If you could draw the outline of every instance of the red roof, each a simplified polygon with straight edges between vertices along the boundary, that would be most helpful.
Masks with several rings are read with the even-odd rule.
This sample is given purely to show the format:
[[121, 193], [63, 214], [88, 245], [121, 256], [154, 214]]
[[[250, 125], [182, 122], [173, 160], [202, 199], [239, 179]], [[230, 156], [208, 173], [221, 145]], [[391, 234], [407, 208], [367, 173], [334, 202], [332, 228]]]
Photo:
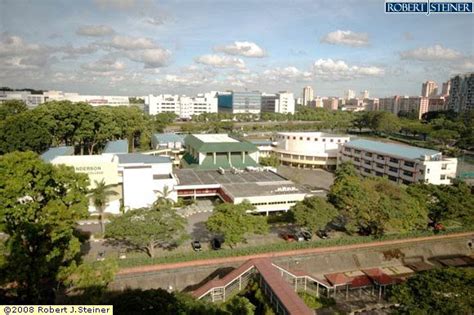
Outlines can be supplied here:
[[350, 283], [351, 287], [354, 288], [364, 287], [371, 286], [372, 284], [372, 282], [370, 278], [366, 275], [362, 275], [353, 277]]
[[335, 273], [331, 274], [325, 274], [326, 279], [334, 286], [345, 285], [349, 283], [350, 283], [351, 279], [344, 274], [342, 273]]
[[395, 279], [389, 275], [383, 272], [381, 269], [377, 268], [372, 268], [374, 269], [370, 269], [362, 270], [369, 278], [377, 284], [380, 285], [389, 285], [395, 283]]

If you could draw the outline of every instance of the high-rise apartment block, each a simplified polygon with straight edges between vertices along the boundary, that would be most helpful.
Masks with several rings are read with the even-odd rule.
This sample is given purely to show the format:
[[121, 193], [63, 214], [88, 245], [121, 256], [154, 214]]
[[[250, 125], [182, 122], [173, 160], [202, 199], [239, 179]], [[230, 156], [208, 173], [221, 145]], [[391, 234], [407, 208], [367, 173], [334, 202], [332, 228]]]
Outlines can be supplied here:
[[345, 99], [352, 99], [356, 97], [356, 94], [354, 90], [349, 89], [349, 91], [348, 89], [345, 93]]
[[312, 87], [311, 86], [307, 86], [303, 88], [303, 105], [306, 106], [310, 105], [310, 103], [314, 98], [314, 92]]
[[217, 113], [217, 101], [216, 92], [210, 92], [212, 93], [199, 94], [194, 97], [162, 94], [157, 96], [150, 95], [145, 98], [145, 104], [148, 114], [153, 115], [166, 112], [170, 112], [174, 113], [179, 117], [183, 119], [189, 119], [194, 115], [198, 115], [204, 113]]
[[435, 81], [426, 81], [426, 82], [422, 84], [422, 88], [421, 95], [423, 97], [433, 97], [437, 95], [438, 87]]
[[462, 112], [468, 110], [474, 110], [474, 72], [466, 73], [467, 74], [457, 75], [449, 80], [451, 84], [449, 94], [448, 108], [453, 110], [457, 112]]
[[295, 112], [295, 101], [293, 93], [285, 92], [281, 92], [274, 94], [269, 94], [263, 93], [261, 100], [261, 112], [270, 112], [286, 114]]
[[443, 83], [442, 85], [442, 89], [441, 96], [449, 96], [449, 93], [451, 85], [451, 81], [447, 80], [449, 81]]

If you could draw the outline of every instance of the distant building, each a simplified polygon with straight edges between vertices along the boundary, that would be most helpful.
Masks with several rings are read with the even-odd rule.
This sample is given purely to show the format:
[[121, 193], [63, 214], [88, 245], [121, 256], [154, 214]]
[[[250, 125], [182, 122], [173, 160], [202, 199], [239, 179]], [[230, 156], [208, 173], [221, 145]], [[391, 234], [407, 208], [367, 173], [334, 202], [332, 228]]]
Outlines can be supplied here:
[[354, 90], [348, 89], [345, 93], [345, 99], [354, 99], [356, 96], [356, 94]]
[[451, 85], [451, 81], [449, 79], [448, 81], [443, 83], [442, 85], [442, 89], [441, 96], [445, 96], [443, 97], [449, 96], [450, 89]]
[[339, 106], [339, 102], [338, 98], [330, 97], [332, 98], [327, 98], [322, 100], [323, 106], [323, 108], [330, 110], [337, 110]]
[[157, 96], [151, 95], [145, 98], [145, 107], [147, 108], [148, 114], [153, 115], [169, 112], [175, 114], [182, 119], [189, 119], [194, 115], [199, 115], [203, 113], [217, 113], [217, 99], [216, 92], [210, 92], [212, 93], [199, 94], [195, 97], [191, 97], [175, 95], [162, 94]]
[[262, 94], [261, 103], [261, 112], [271, 112], [285, 114], [291, 113], [292, 115], [295, 111], [295, 101], [293, 93], [285, 92], [281, 92], [274, 94], [265, 94], [267, 93]]
[[232, 168], [243, 169], [249, 166], [254, 167], [258, 166], [259, 155], [257, 146], [247, 141], [240, 140], [230, 137], [226, 134], [194, 134], [186, 136], [184, 140], [185, 143], [186, 153], [181, 164], [185, 167], [201, 169], [230, 169]]
[[311, 86], [307, 86], [303, 88], [303, 96], [302, 105], [307, 106], [311, 104], [309, 103], [313, 100], [314, 96], [314, 92], [312, 87]]
[[427, 112], [429, 111], [429, 98], [427, 97], [406, 97], [406, 96], [398, 99], [399, 102], [398, 107], [398, 112], [394, 114], [398, 114], [399, 112], [414, 113], [418, 119], [421, 119], [422, 115]]
[[272, 154], [273, 150], [273, 145], [274, 143], [270, 140], [247, 140], [258, 147], [257, 148], [259, 152], [259, 158], [266, 157], [270, 156]]
[[369, 91], [367, 90], [365, 90], [361, 92], [361, 98], [364, 99], [368, 99], [369, 97]]
[[390, 180], [397, 183], [410, 184], [419, 182], [438, 185], [443, 184], [451, 185], [451, 180], [456, 177], [457, 163], [457, 158], [444, 158], [441, 152], [412, 146], [361, 139], [346, 142], [339, 150], [339, 163], [349, 161], [353, 164], [360, 174], [367, 176], [377, 176], [381, 177], [386, 176]]
[[262, 96], [260, 92], [256, 91], [245, 91], [243, 92], [232, 92], [218, 93], [218, 105], [219, 111], [232, 113], [233, 114], [258, 114], [261, 112], [262, 100]]
[[447, 110], [447, 103], [446, 101], [447, 97], [441, 96], [437, 97], [435, 97], [429, 98], [428, 111], [428, 112], [437, 111], [443, 111]]
[[438, 93], [438, 87], [436, 82], [432, 81], [426, 81], [426, 82], [422, 84], [422, 88], [421, 95], [423, 97], [435, 97]]
[[185, 135], [181, 135], [173, 133], [157, 133], [152, 135], [151, 142], [154, 155], [162, 155], [170, 157], [173, 162], [173, 166], [179, 166], [185, 151], [184, 141]]
[[81, 95], [77, 93], [65, 93], [61, 91], [48, 91], [43, 93], [45, 98], [45, 102], [52, 101], [69, 101], [74, 103], [79, 102], [84, 102], [89, 104], [92, 106], [129, 106], [130, 104], [128, 96], [113, 96], [91, 95]]
[[366, 98], [368, 99], [364, 99], [365, 106], [366, 110], [371, 111], [378, 111], [379, 109], [379, 99], [377, 98]]
[[22, 101], [29, 107], [33, 108], [45, 102], [46, 101], [46, 97], [44, 95], [40, 94], [31, 94], [31, 92], [27, 91], [0, 91], [0, 104], [4, 101], [13, 100], [17, 100]]
[[474, 72], [466, 73], [467, 74], [457, 75], [450, 79], [450, 88], [448, 104], [448, 108], [457, 112], [461, 112], [469, 110], [474, 110]]
[[337, 163], [337, 157], [339, 146], [350, 140], [350, 136], [338, 135], [333, 135], [320, 132], [279, 132], [275, 137], [276, 144], [273, 149], [274, 153], [278, 158], [282, 164], [298, 167], [307, 168], [334, 168]]
[[366, 110], [365, 104], [363, 99], [353, 98], [351, 99], [346, 99], [344, 105], [340, 108], [344, 111], [349, 111], [353, 112], [362, 111]]

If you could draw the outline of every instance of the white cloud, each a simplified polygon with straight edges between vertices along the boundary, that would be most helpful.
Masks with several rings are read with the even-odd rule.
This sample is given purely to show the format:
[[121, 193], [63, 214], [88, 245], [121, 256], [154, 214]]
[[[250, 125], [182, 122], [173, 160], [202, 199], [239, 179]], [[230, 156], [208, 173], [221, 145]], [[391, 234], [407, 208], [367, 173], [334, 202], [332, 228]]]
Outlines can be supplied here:
[[384, 73], [384, 69], [379, 67], [373, 66], [362, 66], [348, 65], [345, 61], [341, 60], [323, 59], [318, 59], [313, 66], [313, 73], [318, 77], [330, 80], [349, 80], [361, 77], [368, 76], [382, 76]]
[[273, 80], [277, 81], [282, 80], [287, 82], [299, 80], [307, 80], [311, 78], [311, 73], [302, 71], [293, 66], [287, 66], [289, 67], [282, 68], [266, 69], [261, 75], [262, 80]]
[[205, 55], [195, 58], [195, 61], [198, 63], [207, 65], [219, 68], [245, 68], [245, 64], [244, 61], [240, 58], [235, 57], [223, 56], [212, 54], [208, 54], [210, 55]]
[[65, 46], [58, 49], [58, 51], [63, 52], [65, 55], [61, 58], [64, 59], [75, 59], [79, 57], [81, 55], [86, 55], [95, 53], [98, 49], [97, 45], [90, 44], [86, 46], [73, 47], [71, 44]]
[[114, 34], [115, 32], [111, 27], [104, 25], [83, 25], [76, 30], [76, 34], [78, 35], [85, 36], [98, 37], [110, 35]]
[[156, 17], [149, 17], [145, 19], [145, 22], [152, 25], [157, 26], [163, 25], [165, 21], [166, 20], [164, 16], [160, 16]]
[[116, 36], [114, 36], [111, 41], [107, 44], [112, 47], [118, 49], [126, 50], [147, 49], [157, 48], [158, 47], [151, 39], [143, 37]]
[[82, 69], [95, 72], [108, 72], [119, 71], [125, 69], [125, 64], [115, 59], [111, 59], [103, 58], [99, 60], [94, 62], [83, 64], [81, 66]]
[[171, 56], [171, 52], [169, 50], [160, 48], [152, 48], [154, 49], [149, 49], [130, 51], [125, 54], [129, 59], [134, 61], [143, 63], [145, 68], [154, 68], [163, 67], [167, 65]]
[[411, 50], [404, 51], [400, 53], [401, 58], [404, 59], [423, 61], [434, 61], [451, 60], [455, 60], [463, 57], [460, 52], [450, 48], [443, 47], [442, 45], [437, 44], [430, 47], [421, 47]]
[[117, 9], [124, 10], [129, 9], [135, 6], [136, 2], [135, 0], [94, 0], [95, 3], [102, 9]]
[[266, 52], [259, 46], [255, 43], [246, 41], [241, 42], [236, 40], [233, 44], [222, 46], [218, 46], [213, 49], [217, 52], [222, 52], [231, 55], [235, 55], [247, 57], [261, 58], [266, 56]]
[[365, 46], [369, 44], [369, 37], [367, 33], [359, 33], [353, 32], [349, 30], [336, 30], [338, 31], [331, 32], [322, 37], [320, 41], [322, 43], [326, 43], [336, 45], [346, 45], [350, 46], [355, 47]]

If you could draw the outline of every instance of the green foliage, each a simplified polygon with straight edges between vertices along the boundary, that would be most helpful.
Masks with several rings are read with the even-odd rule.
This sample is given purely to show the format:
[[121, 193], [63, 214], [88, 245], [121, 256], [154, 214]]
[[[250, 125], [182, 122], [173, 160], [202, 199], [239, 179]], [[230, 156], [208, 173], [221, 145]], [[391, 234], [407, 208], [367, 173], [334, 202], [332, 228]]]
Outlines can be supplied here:
[[429, 218], [436, 223], [445, 223], [452, 220], [459, 222], [468, 226], [469, 225], [474, 223], [474, 197], [469, 186], [465, 183], [460, 181], [454, 181], [452, 185], [442, 185], [418, 184], [409, 186], [408, 191], [409, 193], [417, 198], [428, 206], [429, 214]]
[[310, 231], [315, 232], [320, 229], [324, 229], [328, 223], [332, 221], [338, 214], [338, 210], [323, 197], [312, 197], [306, 198], [302, 201], [297, 202], [290, 210], [294, 214], [295, 222], [299, 225], [308, 228]]
[[150, 257], [154, 257], [156, 247], [168, 248], [181, 244], [187, 237], [185, 230], [186, 220], [177, 214], [175, 210], [166, 205], [156, 205], [150, 208], [142, 208], [127, 211], [125, 214], [119, 217], [112, 218], [111, 222], [108, 226], [106, 237], [114, 239], [139, 250], [146, 252]]
[[82, 294], [82, 303], [93, 304], [99, 304], [106, 290], [108, 285], [114, 278], [115, 274], [118, 270], [118, 266], [116, 262], [112, 260], [108, 260], [100, 262], [84, 263], [77, 266], [74, 263], [65, 274], [63, 283], [67, 286], [71, 287], [74, 294]]
[[7, 277], [1, 280], [5, 283], [16, 282], [12, 289], [19, 300], [33, 304], [52, 302], [54, 298], [54, 290], [58, 282], [58, 276], [62, 270], [74, 264], [80, 251], [80, 243], [73, 233], [77, 220], [87, 217], [87, 202], [86, 194], [88, 183], [87, 174], [76, 174], [71, 167], [61, 166], [55, 166], [44, 162], [33, 152], [16, 152], [0, 156], [0, 212], [1, 230], [8, 235], [7, 244], [8, 255], [5, 269], [1, 272]]
[[428, 211], [426, 206], [422, 201], [408, 193], [405, 187], [394, 184], [384, 178], [361, 178], [355, 175], [351, 166], [345, 165], [337, 174], [334, 182], [328, 195], [328, 200], [340, 211], [346, 222], [346, 229], [351, 233], [357, 232], [365, 234], [379, 236], [385, 233], [402, 233], [426, 228]]
[[321, 296], [319, 298], [307, 292], [301, 291], [298, 294], [308, 307], [314, 310], [335, 305], [336, 303], [334, 299]]
[[223, 305], [223, 309], [230, 313], [231, 314], [247, 315], [251, 315], [255, 314], [255, 312], [256, 306], [254, 305], [245, 297], [237, 295]]
[[280, 163], [277, 156], [273, 154], [272, 154], [267, 157], [260, 157], [259, 160], [259, 164], [263, 166], [277, 167], [281, 164]]
[[231, 247], [241, 242], [245, 241], [245, 234], [251, 233], [264, 234], [268, 232], [268, 226], [265, 217], [251, 214], [246, 212], [256, 209], [252, 205], [246, 202], [238, 204], [223, 203], [214, 207], [213, 213], [207, 220], [206, 225], [210, 232], [216, 233], [221, 235], [224, 237], [225, 243]]
[[0, 104], [0, 121], [2, 121], [6, 119], [6, 118], [10, 116], [14, 116], [20, 113], [28, 110], [27, 106], [23, 101], [17, 100], [8, 100], [1, 103]]
[[448, 268], [444, 269], [436, 269], [429, 271], [417, 273], [402, 284], [396, 285], [389, 291], [390, 301], [401, 304], [396, 313], [403, 314], [433, 314], [437, 315], [448, 314], [470, 314], [474, 309], [474, 270], [469, 268]]

